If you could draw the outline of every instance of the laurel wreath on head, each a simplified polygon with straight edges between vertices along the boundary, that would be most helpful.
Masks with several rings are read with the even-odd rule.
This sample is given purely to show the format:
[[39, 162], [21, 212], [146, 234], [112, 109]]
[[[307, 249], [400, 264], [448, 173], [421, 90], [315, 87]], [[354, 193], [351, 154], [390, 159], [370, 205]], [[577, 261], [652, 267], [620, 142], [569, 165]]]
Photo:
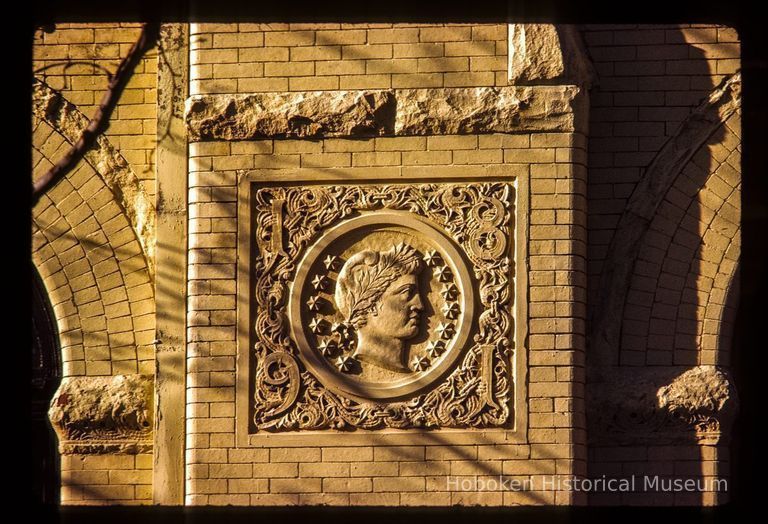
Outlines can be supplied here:
[[368, 315], [376, 312], [376, 307], [382, 295], [393, 281], [405, 274], [418, 272], [421, 264], [421, 259], [416, 250], [408, 244], [400, 243], [389, 250], [382, 252], [370, 250], [365, 250], [352, 256], [344, 265], [339, 273], [335, 295], [335, 299], [340, 311], [345, 315], [347, 324], [359, 329], [367, 323]]

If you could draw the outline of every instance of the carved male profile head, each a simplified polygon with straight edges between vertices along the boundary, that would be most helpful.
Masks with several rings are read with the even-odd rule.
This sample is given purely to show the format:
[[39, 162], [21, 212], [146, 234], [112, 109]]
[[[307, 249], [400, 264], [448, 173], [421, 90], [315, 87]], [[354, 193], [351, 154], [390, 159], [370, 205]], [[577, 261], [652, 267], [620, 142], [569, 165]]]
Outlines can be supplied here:
[[358, 340], [355, 356], [361, 360], [395, 371], [409, 371], [403, 362], [404, 341], [418, 335], [423, 307], [417, 277], [422, 268], [422, 260], [416, 250], [408, 244], [401, 243], [386, 251], [364, 250], [350, 257], [341, 269], [336, 284], [335, 301], [346, 322], [357, 330]]

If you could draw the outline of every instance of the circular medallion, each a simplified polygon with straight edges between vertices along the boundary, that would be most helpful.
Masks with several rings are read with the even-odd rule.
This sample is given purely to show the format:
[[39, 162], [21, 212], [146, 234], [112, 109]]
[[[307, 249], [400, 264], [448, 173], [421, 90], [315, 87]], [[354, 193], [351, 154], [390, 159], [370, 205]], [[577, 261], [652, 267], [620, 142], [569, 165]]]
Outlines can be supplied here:
[[379, 211], [351, 218], [327, 230], [305, 253], [298, 266], [289, 301], [290, 325], [302, 362], [329, 389], [355, 399], [386, 401], [402, 399], [425, 390], [451, 370], [463, 352], [472, 330], [474, 291], [466, 263], [453, 241], [427, 220], [411, 213], [396, 211]]

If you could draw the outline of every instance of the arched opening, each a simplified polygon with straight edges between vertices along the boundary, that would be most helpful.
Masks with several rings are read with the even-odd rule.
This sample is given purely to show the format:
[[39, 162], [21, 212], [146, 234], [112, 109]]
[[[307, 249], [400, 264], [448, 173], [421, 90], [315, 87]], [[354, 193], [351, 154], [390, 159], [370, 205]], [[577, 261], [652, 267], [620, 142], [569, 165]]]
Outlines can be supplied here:
[[57, 439], [48, 419], [48, 410], [50, 402], [60, 383], [62, 372], [60, 347], [53, 309], [49, 301], [41, 278], [37, 270], [33, 267], [32, 292], [32, 337], [31, 360], [31, 412], [33, 461], [32, 481], [33, 499], [43, 504], [58, 504], [60, 497], [60, 459], [57, 447]]

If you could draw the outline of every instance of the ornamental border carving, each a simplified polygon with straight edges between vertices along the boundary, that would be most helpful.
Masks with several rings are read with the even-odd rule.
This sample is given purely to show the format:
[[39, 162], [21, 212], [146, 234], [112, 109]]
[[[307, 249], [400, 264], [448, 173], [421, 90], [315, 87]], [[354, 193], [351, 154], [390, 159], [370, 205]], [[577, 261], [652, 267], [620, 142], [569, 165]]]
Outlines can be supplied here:
[[[453, 443], [470, 442], [505, 443], [524, 442], [527, 427], [526, 372], [526, 355], [527, 321], [518, 320], [527, 318], [527, 272], [525, 263], [516, 263], [506, 284], [512, 305], [509, 315], [514, 327], [509, 344], [514, 350], [508, 362], [508, 382], [500, 381], [494, 394], [485, 394], [482, 387], [478, 399], [500, 395], [506, 399], [507, 411], [499, 410], [496, 422], [475, 417], [484, 410], [476, 410], [471, 416], [451, 421], [425, 417], [422, 424], [397, 423], [399, 414], [392, 417], [372, 416], [374, 409], [350, 423], [349, 413], [334, 420], [322, 417], [304, 425], [301, 431], [270, 432], [256, 429], [253, 396], [257, 372], [264, 379], [264, 362], [285, 366], [283, 357], [294, 358], [287, 353], [269, 352], [257, 370], [251, 357], [252, 349], [251, 276], [252, 253], [257, 249], [256, 231], [251, 229], [255, 192], [251, 188], [278, 188], [283, 186], [294, 191], [304, 182], [307, 186], [344, 187], [346, 181], [330, 170], [314, 170], [304, 180], [300, 169], [294, 176], [284, 175], [273, 177], [267, 183], [257, 172], [243, 173], [238, 190], [238, 340], [236, 433], [238, 446], [307, 446], [309, 437], [314, 445], [333, 445], [341, 432], [349, 445], [364, 445], [433, 442], [437, 439]], [[525, 261], [528, 197], [527, 179], [521, 178], [477, 178], [470, 180], [456, 177], [456, 182], [502, 186], [509, 183], [513, 190], [514, 213], [510, 235], [512, 261]], [[372, 177], [367, 187], [424, 188], [450, 185], [452, 177], [445, 177], [437, 167], [433, 176], [418, 180], [382, 181]], [[466, 369], [469, 360], [473, 372], [482, 374], [483, 356], [467, 350], [455, 369], [438, 382], [439, 386], [413, 397], [419, 399], [445, 385], [452, 376]], [[302, 428], [294, 415], [291, 423], [291, 417], [272, 417], [271, 423], [283, 424], [289, 430]], [[284, 377], [270, 377], [306, 380], [307, 373], [288, 373], [289, 364]], [[380, 201], [361, 205], [376, 209], [397, 209], [385, 205]], [[297, 403], [301, 401], [298, 391], [286, 391], [287, 399]], [[342, 431], [350, 427], [377, 429], [375, 430]], [[374, 191], [366, 191], [381, 198], [383, 193]], [[267, 238], [267, 245], [271, 248], [276, 246]], [[419, 411], [415, 402], [409, 409]], [[347, 422], [340, 426], [336, 423], [341, 419]], [[482, 349], [483, 344], [474, 344]], [[487, 333], [492, 337], [500, 335]]]

